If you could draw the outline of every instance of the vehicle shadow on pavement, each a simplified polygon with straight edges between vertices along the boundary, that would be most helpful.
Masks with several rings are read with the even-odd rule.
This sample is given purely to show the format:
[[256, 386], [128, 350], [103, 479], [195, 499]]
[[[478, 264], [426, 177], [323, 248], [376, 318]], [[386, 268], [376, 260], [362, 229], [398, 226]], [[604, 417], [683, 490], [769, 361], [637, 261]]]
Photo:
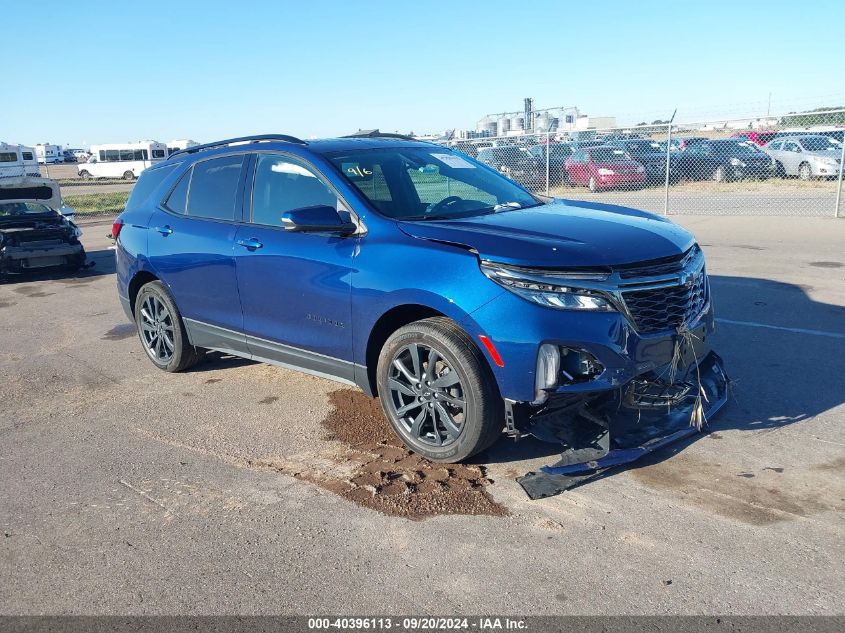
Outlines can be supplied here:
[[[845, 373], [845, 307], [815, 301], [809, 295], [810, 287], [765, 279], [714, 275], [710, 278], [718, 322], [712, 343], [713, 349], [723, 357], [727, 373], [731, 380], [731, 391], [727, 405], [708, 422], [702, 433], [668, 446], [633, 463], [631, 467], [639, 467], [657, 463], [683, 451], [686, 447], [710, 434], [713, 439], [719, 439], [719, 431], [756, 431], [781, 428], [819, 415], [844, 403], [843, 377]], [[548, 464], [555, 463], [563, 445], [542, 442], [530, 437], [514, 442], [502, 436], [494, 446], [474, 458], [473, 463], [501, 464], [549, 457]], [[621, 466], [603, 475], [608, 476], [625, 468]]]

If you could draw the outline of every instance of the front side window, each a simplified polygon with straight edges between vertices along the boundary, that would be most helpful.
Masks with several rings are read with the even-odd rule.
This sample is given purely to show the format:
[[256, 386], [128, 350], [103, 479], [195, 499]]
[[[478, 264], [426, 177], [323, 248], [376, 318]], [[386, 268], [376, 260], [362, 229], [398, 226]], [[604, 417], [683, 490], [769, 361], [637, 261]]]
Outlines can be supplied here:
[[[154, 149], [156, 148], [152, 149], [152, 157], [153, 159], [164, 158], [166, 157], [166, 150], [162, 149]], [[146, 159], [146, 156], [143, 158]], [[145, 153], [146, 155], [146, 150]]]
[[315, 206], [329, 206], [338, 209], [338, 197], [324, 181], [312, 170], [297, 160], [290, 157], [270, 154], [260, 154], [256, 166], [253, 189], [251, 222], [258, 224], [273, 226], [282, 226], [282, 215], [296, 209]]
[[187, 215], [204, 218], [231, 221], [235, 219], [236, 215], [238, 193], [244, 159], [244, 155], [235, 155], [205, 160], [194, 165], [187, 200]]
[[496, 172], [465, 156], [439, 147], [412, 147], [391, 149], [362, 150], [351, 152], [335, 152], [326, 155], [344, 178], [361, 192], [378, 211], [391, 218], [420, 220], [464, 217], [538, 205], [538, 201], [525, 190]]

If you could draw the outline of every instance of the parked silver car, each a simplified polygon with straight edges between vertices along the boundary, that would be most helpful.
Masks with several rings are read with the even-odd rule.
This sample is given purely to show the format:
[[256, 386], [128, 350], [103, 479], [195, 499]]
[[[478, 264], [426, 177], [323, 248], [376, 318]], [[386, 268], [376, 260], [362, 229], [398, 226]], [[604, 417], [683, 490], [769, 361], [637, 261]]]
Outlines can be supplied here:
[[838, 175], [842, 146], [839, 142], [825, 135], [797, 135], [776, 138], [765, 145], [763, 149], [775, 161], [776, 171], [779, 176], [797, 176], [803, 180], [833, 177]]

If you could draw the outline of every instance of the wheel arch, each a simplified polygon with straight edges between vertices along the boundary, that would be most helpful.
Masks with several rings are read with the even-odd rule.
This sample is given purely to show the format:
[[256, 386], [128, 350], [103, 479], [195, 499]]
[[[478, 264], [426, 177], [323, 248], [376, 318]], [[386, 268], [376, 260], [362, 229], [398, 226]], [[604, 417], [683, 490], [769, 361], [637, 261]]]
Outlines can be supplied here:
[[388, 310], [377, 319], [370, 331], [367, 342], [364, 362], [366, 372], [358, 382], [360, 387], [369, 395], [374, 397], [378, 395], [377, 379], [376, 374], [379, 354], [386, 341], [395, 331], [413, 322], [429, 318], [440, 317], [448, 319], [464, 332], [472, 343], [479, 351], [487, 364], [487, 369], [493, 374], [487, 355], [480, 348], [462, 320], [457, 320], [455, 316], [443, 312], [428, 305], [408, 303], [394, 306]]
[[128, 292], [129, 306], [133, 316], [134, 317], [135, 304], [138, 293], [144, 285], [153, 281], [159, 281], [159, 278], [152, 273], [146, 270], [141, 270], [134, 275], [128, 286]]

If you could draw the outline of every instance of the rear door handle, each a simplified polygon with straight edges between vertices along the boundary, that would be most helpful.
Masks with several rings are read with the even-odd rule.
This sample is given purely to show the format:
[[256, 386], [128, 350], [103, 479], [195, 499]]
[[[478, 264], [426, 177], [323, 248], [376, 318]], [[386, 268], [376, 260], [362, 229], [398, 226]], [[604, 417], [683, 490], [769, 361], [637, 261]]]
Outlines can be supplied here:
[[172, 228], [168, 225], [167, 225], [160, 227], [156, 227], [155, 230], [161, 234], [163, 236], [167, 236], [173, 233], [173, 232]]
[[263, 247], [263, 244], [255, 238], [250, 238], [248, 239], [242, 239], [237, 241], [237, 244], [251, 251], [253, 251]]

